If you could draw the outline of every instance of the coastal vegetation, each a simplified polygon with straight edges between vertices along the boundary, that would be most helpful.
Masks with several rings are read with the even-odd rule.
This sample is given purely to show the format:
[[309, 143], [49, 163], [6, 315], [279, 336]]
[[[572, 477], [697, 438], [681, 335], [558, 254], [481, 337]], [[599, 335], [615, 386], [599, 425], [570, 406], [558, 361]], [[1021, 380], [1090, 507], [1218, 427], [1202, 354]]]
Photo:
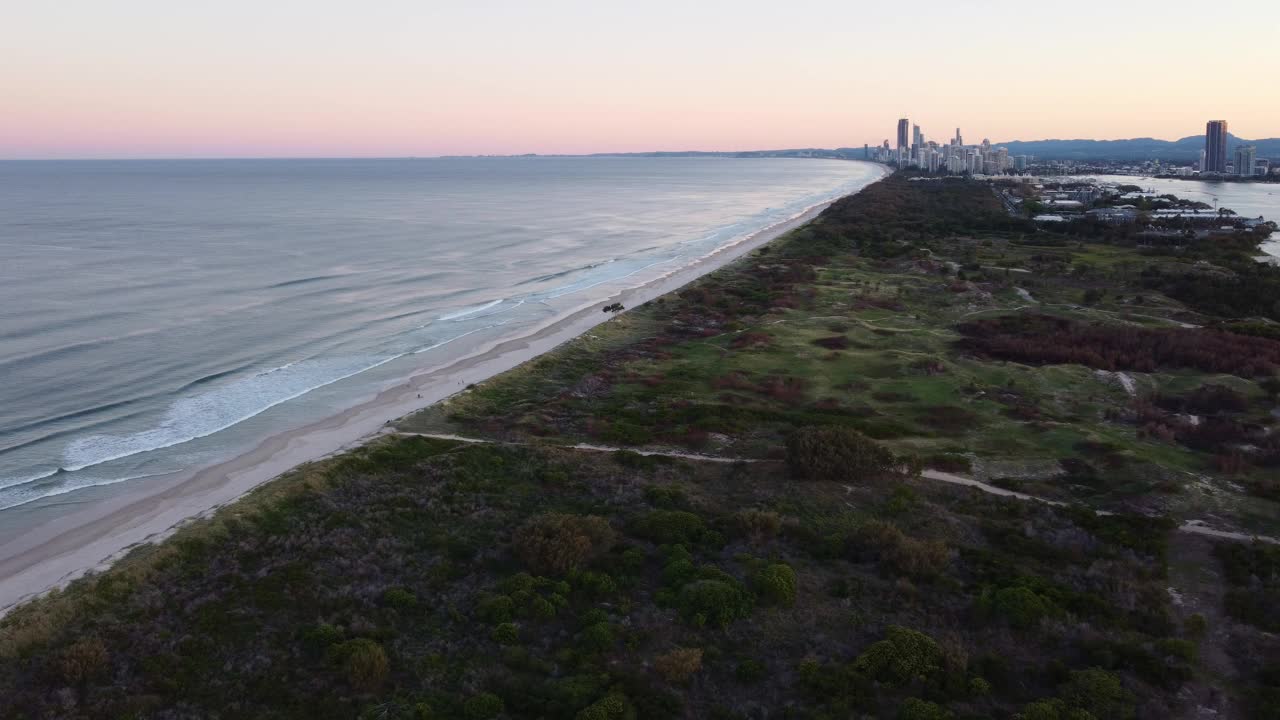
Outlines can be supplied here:
[[[1151, 718], [1194, 717], [1201, 706], [1225, 717], [1273, 717], [1280, 706], [1280, 643], [1274, 637], [1280, 558], [1272, 544], [1219, 540], [1178, 530], [1187, 521], [1209, 519], [1218, 529], [1280, 535], [1276, 323], [1243, 300], [1195, 300], [1164, 282], [1187, 273], [1220, 275], [1226, 297], [1246, 248], [1153, 250], [1126, 239], [1050, 233], [1009, 215], [989, 188], [971, 182], [915, 182], [897, 175], [833, 205], [815, 222], [671, 295], [625, 312], [553, 352], [397, 424], [400, 434], [295, 471], [206, 520], [0, 620], [0, 717], [550, 718]], [[1000, 496], [944, 481], [955, 474], [1062, 502], [1053, 504]]]

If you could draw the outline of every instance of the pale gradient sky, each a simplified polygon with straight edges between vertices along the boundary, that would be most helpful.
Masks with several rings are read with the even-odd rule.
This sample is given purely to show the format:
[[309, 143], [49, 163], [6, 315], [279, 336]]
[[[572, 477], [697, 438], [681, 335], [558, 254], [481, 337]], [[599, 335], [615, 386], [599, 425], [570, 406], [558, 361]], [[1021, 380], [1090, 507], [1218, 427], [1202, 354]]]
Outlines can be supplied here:
[[897, 118], [907, 114], [933, 138], [947, 139], [960, 125], [968, 141], [1058, 138], [1180, 137], [1201, 133], [1207, 119], [1226, 118], [1233, 133], [1248, 138], [1280, 136], [1280, 1], [1262, 0], [1073, 3], [933, 1], [773, 0], [704, 1], [402, 0], [332, 2], [327, 0], [6, 0], [0, 28], [0, 158], [65, 157], [388, 156], [490, 153], [561, 153], [696, 149], [715, 150], [855, 146], [891, 138]]

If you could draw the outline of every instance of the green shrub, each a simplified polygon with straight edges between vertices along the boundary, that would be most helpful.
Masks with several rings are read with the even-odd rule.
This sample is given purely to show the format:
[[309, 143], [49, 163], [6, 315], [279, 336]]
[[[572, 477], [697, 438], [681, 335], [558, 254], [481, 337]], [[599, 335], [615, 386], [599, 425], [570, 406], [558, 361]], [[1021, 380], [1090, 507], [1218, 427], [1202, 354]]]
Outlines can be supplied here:
[[936, 540], [922, 540], [904, 536], [902, 541], [888, 548], [882, 557], [881, 567], [892, 573], [903, 575], [917, 579], [925, 579], [935, 577], [945, 569], [950, 559], [950, 551], [944, 542]]
[[1100, 720], [1087, 711], [1076, 708], [1069, 708], [1065, 702], [1060, 699], [1054, 699], [1038, 701], [1026, 705], [1022, 711], [1013, 717], [1017, 720]]
[[553, 618], [557, 612], [556, 606], [548, 599], [541, 597], [535, 597], [530, 600], [528, 607], [528, 613], [532, 618], [544, 620]]
[[758, 543], [769, 540], [777, 536], [782, 527], [782, 517], [775, 512], [750, 509], [740, 511], [733, 516], [734, 525], [740, 535]]
[[807, 427], [795, 430], [787, 439], [787, 463], [793, 477], [802, 480], [827, 480], [841, 482], [859, 482], [894, 470], [898, 463], [892, 452], [852, 428], [838, 427]]
[[579, 646], [589, 652], [602, 652], [612, 647], [616, 641], [614, 628], [609, 622], [597, 622], [584, 628], [579, 637]]
[[686, 584], [680, 591], [677, 602], [683, 617], [688, 621], [700, 626], [707, 623], [724, 628], [736, 620], [747, 616], [751, 609], [751, 601], [749, 596], [739, 583], [721, 580], [703, 579]]
[[869, 520], [861, 525], [853, 535], [853, 546], [864, 557], [877, 559], [881, 571], [890, 575], [903, 575], [916, 579], [927, 579], [935, 577], [945, 569], [950, 559], [950, 551], [944, 542], [933, 540], [921, 540], [907, 536], [892, 524], [877, 520]]
[[601, 598], [609, 595], [617, 591], [617, 584], [609, 574], [601, 572], [589, 571], [573, 571], [569, 577], [573, 588], [592, 598]]
[[893, 685], [908, 683], [919, 677], [926, 677], [939, 669], [943, 651], [933, 639], [920, 632], [896, 626], [890, 626], [886, 633], [886, 638], [875, 643], [854, 661], [854, 668], [868, 677]]
[[1188, 617], [1184, 623], [1184, 630], [1188, 636], [1198, 639], [1202, 637], [1207, 633], [1208, 627], [1208, 623], [1206, 619], [1202, 614], [1197, 613]]
[[637, 535], [659, 544], [693, 544], [704, 531], [704, 524], [700, 517], [690, 512], [677, 510], [652, 510], [635, 521], [634, 530]]
[[647, 502], [657, 508], [670, 509], [679, 509], [688, 505], [688, 500], [683, 488], [677, 485], [649, 485], [644, 490], [644, 495]]
[[741, 682], [747, 684], [753, 684], [765, 678], [767, 674], [766, 666], [759, 661], [754, 659], [748, 659], [739, 663], [735, 669], [735, 677]]
[[381, 645], [367, 638], [358, 638], [346, 642], [336, 648], [336, 655], [341, 658], [349, 683], [353, 688], [365, 692], [372, 692], [377, 690], [385, 680], [389, 671], [389, 662]]
[[1052, 602], [1029, 588], [1023, 587], [1003, 588], [983, 597], [980, 602], [987, 606], [992, 614], [1005, 620], [1015, 628], [1028, 629], [1038, 625], [1042, 619], [1052, 614], [1056, 609]]
[[612, 692], [583, 709], [575, 716], [576, 720], [634, 720], [636, 716], [636, 711], [624, 694]]
[[384, 603], [391, 607], [402, 609], [409, 609], [417, 606], [417, 598], [413, 593], [404, 588], [398, 587], [394, 587], [386, 590], [383, 594], [382, 598]]
[[518, 628], [514, 623], [508, 622], [497, 624], [491, 632], [491, 639], [499, 644], [508, 645], [512, 645], [517, 643], [519, 639], [519, 633]]
[[677, 648], [654, 659], [654, 667], [658, 674], [670, 683], [685, 683], [702, 668], [703, 650], [699, 648]]
[[473, 696], [466, 700], [463, 706], [464, 716], [470, 720], [489, 720], [498, 716], [504, 711], [505, 707], [501, 698], [491, 693], [482, 693]]
[[342, 640], [342, 632], [336, 627], [328, 623], [321, 623], [306, 631], [303, 636], [303, 643], [315, 652], [321, 652]]
[[1124, 689], [1118, 676], [1101, 668], [1094, 667], [1083, 671], [1074, 671], [1070, 673], [1070, 679], [1060, 689], [1060, 694], [1069, 706], [1083, 710], [1098, 718], [1125, 720], [1134, 716], [1134, 697]]
[[663, 570], [663, 582], [674, 588], [680, 587], [693, 579], [697, 574], [697, 569], [690, 559], [679, 558], [667, 564]]
[[509, 596], [486, 594], [481, 596], [477, 606], [476, 615], [483, 621], [496, 624], [510, 621], [514, 618], [515, 608], [514, 602]]
[[63, 681], [72, 684], [86, 683], [104, 674], [109, 664], [109, 654], [103, 641], [96, 637], [87, 637], [76, 641], [63, 650], [58, 662], [58, 667]]
[[1164, 638], [1156, 642], [1156, 647], [1163, 656], [1170, 657], [1187, 662], [1194, 662], [1197, 654], [1197, 647], [1195, 643], [1189, 640], [1174, 638]]
[[915, 698], [908, 698], [901, 706], [898, 715], [899, 720], [949, 720], [954, 716], [951, 712], [935, 703]]
[[535, 572], [557, 575], [577, 568], [589, 560], [607, 552], [615, 541], [616, 535], [606, 519], [596, 516], [583, 516], [558, 513], [548, 513], [531, 518], [515, 532], [512, 542], [517, 555]]
[[767, 566], [753, 575], [751, 580], [753, 589], [764, 602], [771, 605], [790, 606], [794, 604], [797, 591], [797, 577], [795, 572], [788, 564], [776, 563]]

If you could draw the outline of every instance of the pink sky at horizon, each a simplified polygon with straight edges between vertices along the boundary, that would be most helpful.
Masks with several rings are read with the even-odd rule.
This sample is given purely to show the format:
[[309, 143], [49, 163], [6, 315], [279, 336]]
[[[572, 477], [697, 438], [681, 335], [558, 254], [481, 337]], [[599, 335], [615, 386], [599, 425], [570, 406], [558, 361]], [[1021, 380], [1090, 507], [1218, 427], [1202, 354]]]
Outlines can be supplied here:
[[1207, 119], [1226, 118], [1232, 133], [1245, 138], [1280, 137], [1280, 96], [1272, 85], [1280, 73], [1280, 54], [1263, 43], [1235, 43], [1237, 20], [1246, 15], [1254, 28], [1280, 27], [1280, 4], [1226, 0], [1214, 5], [1220, 31], [1196, 22], [1203, 4], [1166, 1], [1154, 15], [1149, 3], [1116, 1], [1099, 17], [999, 0], [979, 12], [950, 3], [919, 0], [906, 20], [900, 4], [798, 0], [787, 5], [760, 1], [681, 3], [656, 0], [634, 8], [576, 1], [381, 2], [364, 7], [338, 2], [225, 0], [207, 7], [181, 7], [158, 0], [25, 2], [7, 13], [0, 77], [0, 158], [385, 156], [761, 149], [854, 146], [891, 139], [898, 116], [911, 117], [933, 139], [947, 139], [961, 126], [967, 142], [1068, 138], [1182, 137], [1202, 133]]

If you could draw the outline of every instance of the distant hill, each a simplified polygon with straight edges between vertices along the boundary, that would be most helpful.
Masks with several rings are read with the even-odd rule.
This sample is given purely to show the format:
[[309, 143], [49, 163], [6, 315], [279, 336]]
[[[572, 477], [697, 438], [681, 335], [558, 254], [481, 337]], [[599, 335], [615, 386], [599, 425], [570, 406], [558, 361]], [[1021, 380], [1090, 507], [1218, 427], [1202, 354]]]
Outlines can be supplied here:
[[[1169, 141], [1152, 138], [1140, 138], [1117, 140], [1056, 139], [1033, 141], [1011, 141], [997, 144], [1008, 148], [1011, 155], [1030, 155], [1043, 159], [1074, 160], [1152, 160], [1156, 159], [1180, 162], [1194, 162], [1198, 160], [1200, 151], [1204, 146], [1205, 136], [1199, 135], [1186, 137], [1175, 141]], [[1233, 152], [1238, 145], [1256, 144], [1258, 157], [1280, 159], [1280, 138], [1247, 140], [1228, 134], [1228, 153]]]

